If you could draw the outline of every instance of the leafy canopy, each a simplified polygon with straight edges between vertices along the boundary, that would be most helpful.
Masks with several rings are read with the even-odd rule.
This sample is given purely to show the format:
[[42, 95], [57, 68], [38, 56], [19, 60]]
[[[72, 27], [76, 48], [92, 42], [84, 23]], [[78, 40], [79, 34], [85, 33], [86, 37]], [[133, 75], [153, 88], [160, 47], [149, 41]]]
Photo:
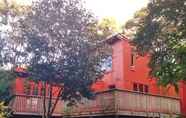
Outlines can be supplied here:
[[14, 39], [13, 48], [13, 55], [9, 55], [7, 56], [11, 61], [12, 57], [15, 65], [20, 65], [25, 64], [28, 68], [31, 78], [37, 81], [45, 81], [53, 85], [62, 85], [63, 91], [61, 97], [62, 99], [75, 101], [81, 99], [81, 97], [87, 97], [89, 98], [92, 94], [90, 88], [92, 82], [99, 77], [102, 72], [101, 67], [101, 62], [106, 56], [102, 47], [104, 42], [100, 40], [100, 36], [94, 32], [90, 32], [90, 28], [96, 21], [92, 14], [84, 8], [80, 0], [45, 0], [39, 2], [33, 6], [32, 12], [27, 15], [21, 19], [14, 25], [12, 34], [11, 35], [12, 39]]
[[152, 68], [152, 73], [154, 76], [159, 78], [159, 83], [166, 86], [166, 85], [171, 84], [175, 86], [177, 88], [178, 81], [182, 80], [186, 80], [186, 75], [185, 77], [186, 69], [186, 11], [185, 13], [186, 8], [186, 4], [185, 0], [152, 0], [148, 5], [147, 10], [147, 14], [144, 19], [144, 23], [138, 30], [136, 34], [133, 42], [136, 44], [141, 54], [145, 54], [146, 52], [150, 52], [152, 56], [150, 65]]

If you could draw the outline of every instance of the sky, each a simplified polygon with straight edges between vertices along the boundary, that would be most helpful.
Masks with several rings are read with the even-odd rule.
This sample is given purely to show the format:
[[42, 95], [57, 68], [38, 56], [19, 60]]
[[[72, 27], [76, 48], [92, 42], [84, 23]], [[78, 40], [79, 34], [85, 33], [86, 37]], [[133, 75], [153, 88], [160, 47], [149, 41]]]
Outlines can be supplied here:
[[[105, 17], [114, 17], [118, 23], [124, 23], [131, 18], [132, 18], [135, 12], [143, 7], [145, 7], [149, 1], [150, 0], [82, 0], [85, 1], [85, 7], [93, 12], [96, 17], [97, 15], [97, 18], [101, 19]], [[30, 4], [32, 0], [15, 0], [21, 4]]]
[[106, 17], [114, 17], [118, 22], [123, 24], [125, 22], [131, 18], [132, 18], [135, 12], [144, 7], [148, 5], [149, 0], [84, 0], [88, 9], [89, 9], [100, 19]]

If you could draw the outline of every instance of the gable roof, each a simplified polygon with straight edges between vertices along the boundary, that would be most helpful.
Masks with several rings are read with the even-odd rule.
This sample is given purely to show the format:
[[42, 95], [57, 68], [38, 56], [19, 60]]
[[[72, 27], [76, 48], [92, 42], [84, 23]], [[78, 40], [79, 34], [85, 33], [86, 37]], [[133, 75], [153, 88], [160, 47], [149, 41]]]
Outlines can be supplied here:
[[113, 35], [108, 37], [106, 41], [107, 43], [111, 45], [115, 43], [120, 40], [127, 40], [129, 39], [125, 36], [123, 35], [125, 34], [120, 33], [119, 34]]

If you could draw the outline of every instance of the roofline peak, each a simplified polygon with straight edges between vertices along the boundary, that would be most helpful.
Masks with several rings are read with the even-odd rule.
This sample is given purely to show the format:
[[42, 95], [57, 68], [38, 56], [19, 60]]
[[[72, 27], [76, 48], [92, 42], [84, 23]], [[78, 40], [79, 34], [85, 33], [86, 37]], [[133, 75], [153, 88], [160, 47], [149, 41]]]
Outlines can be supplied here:
[[124, 34], [120, 33], [117, 34], [109, 36], [108, 37], [106, 40], [107, 43], [111, 45], [115, 43], [120, 40], [128, 40], [128, 39]]

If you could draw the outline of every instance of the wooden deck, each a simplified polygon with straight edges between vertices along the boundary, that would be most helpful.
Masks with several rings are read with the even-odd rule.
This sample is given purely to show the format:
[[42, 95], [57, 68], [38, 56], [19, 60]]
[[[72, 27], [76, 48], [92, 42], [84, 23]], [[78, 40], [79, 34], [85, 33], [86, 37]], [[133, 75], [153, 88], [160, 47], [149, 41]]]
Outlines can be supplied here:
[[98, 93], [95, 100], [88, 100], [84, 99], [82, 103], [84, 104], [78, 104], [78, 107], [70, 107], [72, 108], [65, 107], [62, 114], [65, 115], [69, 115], [74, 117], [87, 116], [107, 116], [111, 115], [124, 116], [134, 116], [153, 117], [172, 116], [176, 116], [180, 114], [180, 103], [179, 98], [163, 97], [164, 96], [152, 95], [146, 94], [129, 91], [119, 90], [109, 90], [111, 91], [107, 91], [100, 93]]
[[[118, 90], [114, 89], [116, 90], [111, 90], [102, 92], [97, 94], [95, 100], [90, 100], [84, 99], [77, 105], [78, 106], [68, 107], [61, 101], [57, 104], [57, 106], [54, 112], [54, 116], [68, 116], [77, 117], [98, 116], [134, 116], [153, 117], [172, 116], [176, 116], [180, 114], [180, 102], [179, 98], [165, 97], [163, 96], [146, 94], [123, 90]], [[38, 115], [42, 115], [43, 107], [42, 97], [31, 96], [17, 95], [14, 99], [10, 105], [14, 111], [14, 114], [35, 115], [40, 116]]]
[[[14, 116], [15, 115], [25, 115], [32, 116], [30, 115], [35, 116], [42, 116], [43, 112], [43, 97], [41, 96], [19, 95], [15, 95], [14, 99], [11, 101], [9, 106], [12, 108]], [[58, 101], [58, 104], [57, 104], [53, 114], [55, 116], [61, 116], [62, 110], [62, 105], [63, 107], [62, 101]], [[55, 101], [53, 98], [53, 102]]]

